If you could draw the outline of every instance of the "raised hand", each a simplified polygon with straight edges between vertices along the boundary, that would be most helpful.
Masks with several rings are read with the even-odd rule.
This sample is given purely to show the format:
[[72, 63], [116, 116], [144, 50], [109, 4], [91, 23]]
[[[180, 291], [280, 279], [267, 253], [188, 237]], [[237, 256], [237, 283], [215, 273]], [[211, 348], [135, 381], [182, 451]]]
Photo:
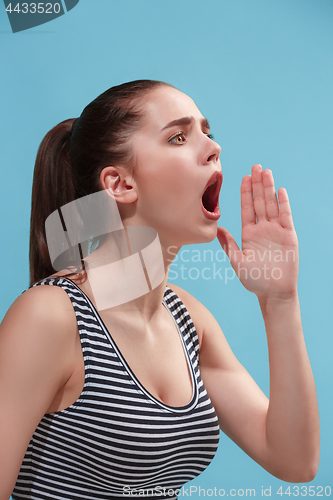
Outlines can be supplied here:
[[294, 227], [287, 192], [283, 187], [278, 190], [278, 199], [276, 194], [272, 172], [267, 169], [263, 171], [261, 165], [254, 165], [252, 169], [252, 175], [244, 176], [241, 187], [242, 242], [242, 250], [240, 250], [231, 234], [224, 228], [218, 228], [217, 236], [220, 243], [228, 256], [232, 266], [243, 285], [260, 298], [287, 298], [293, 296], [297, 291], [298, 261], [298, 242]]

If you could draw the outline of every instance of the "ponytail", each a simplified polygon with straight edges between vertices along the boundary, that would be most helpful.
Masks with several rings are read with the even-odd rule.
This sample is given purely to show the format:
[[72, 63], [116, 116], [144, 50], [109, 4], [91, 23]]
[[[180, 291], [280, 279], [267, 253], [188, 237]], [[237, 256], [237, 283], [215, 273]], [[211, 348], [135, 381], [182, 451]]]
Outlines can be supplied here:
[[75, 191], [69, 156], [69, 145], [74, 118], [62, 122], [49, 131], [44, 138], [39, 147], [36, 159], [33, 181], [29, 255], [30, 273], [30, 285], [54, 273], [55, 271], [52, 266], [47, 245], [45, 229], [45, 221], [50, 214], [59, 208], [75, 199]]

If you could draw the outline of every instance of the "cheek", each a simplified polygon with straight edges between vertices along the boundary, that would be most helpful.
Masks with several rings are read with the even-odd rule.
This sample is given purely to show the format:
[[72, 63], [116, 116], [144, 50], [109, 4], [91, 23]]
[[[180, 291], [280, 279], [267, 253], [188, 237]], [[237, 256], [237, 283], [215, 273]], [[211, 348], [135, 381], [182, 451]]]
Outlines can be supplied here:
[[138, 183], [140, 190], [146, 194], [151, 193], [159, 193], [159, 195], [168, 194], [179, 194], [186, 189], [186, 187], [191, 179], [191, 170], [183, 159], [177, 157], [162, 155], [161, 154], [154, 157], [150, 155], [140, 159], [140, 166], [138, 170]]
[[200, 205], [199, 199], [202, 187], [205, 181], [205, 177], [198, 170], [198, 166], [195, 158], [192, 158], [189, 151], [180, 147], [175, 150], [171, 149], [167, 151], [158, 149], [154, 150], [153, 148], [141, 153], [138, 164], [137, 177], [137, 183], [139, 191], [139, 199], [141, 197], [141, 207], [147, 210], [156, 211], [156, 215], [166, 209], [170, 212], [177, 213], [178, 209], [188, 210]]
[[188, 176], [184, 176], [183, 172], [181, 171], [181, 167], [177, 168], [173, 167], [160, 173], [151, 185], [151, 190], [154, 194], [154, 200], [157, 207], [167, 206], [169, 210], [176, 209], [182, 206], [187, 206], [191, 200], [195, 197], [196, 190], [192, 179], [188, 178]]

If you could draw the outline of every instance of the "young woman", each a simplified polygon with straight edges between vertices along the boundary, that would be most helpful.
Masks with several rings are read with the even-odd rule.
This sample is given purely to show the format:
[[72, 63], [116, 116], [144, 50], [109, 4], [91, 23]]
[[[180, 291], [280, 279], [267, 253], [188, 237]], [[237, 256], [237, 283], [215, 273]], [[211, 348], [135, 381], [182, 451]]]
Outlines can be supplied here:
[[[297, 241], [286, 191], [280, 188], [277, 199], [271, 172], [256, 164], [241, 186], [242, 224], [242, 251], [225, 229], [216, 227], [219, 216], [218, 197], [222, 181], [219, 146], [210, 136], [208, 123], [190, 98], [170, 85], [145, 79], [111, 88], [86, 107], [79, 119], [62, 122], [46, 135], [37, 154], [32, 200], [30, 257], [32, 286], [15, 301], [2, 322], [0, 338], [0, 435], [0, 500], [17, 499], [109, 499], [134, 496], [176, 498], [182, 485], [202, 472], [211, 462], [218, 444], [219, 427], [268, 472], [287, 482], [303, 482], [313, 480], [319, 463], [319, 426], [315, 387], [303, 337], [297, 291], [298, 258]], [[97, 255], [102, 263], [113, 248], [107, 233], [87, 252], [80, 250], [81, 268], [55, 269], [45, 231], [45, 220], [73, 202], [100, 192], [116, 203], [127, 240], [131, 229], [149, 227], [157, 232], [166, 275], [147, 292], [109, 307], [99, 307], [89, 274]], [[258, 297], [267, 332], [270, 369], [270, 397], [269, 401], [232, 353], [216, 320], [200, 302], [179, 287], [167, 284], [167, 272], [176, 249], [186, 244], [211, 241], [217, 236], [244, 286]], [[105, 295], [117, 284], [111, 272], [103, 283]], [[143, 266], [146, 278], [150, 267]]]

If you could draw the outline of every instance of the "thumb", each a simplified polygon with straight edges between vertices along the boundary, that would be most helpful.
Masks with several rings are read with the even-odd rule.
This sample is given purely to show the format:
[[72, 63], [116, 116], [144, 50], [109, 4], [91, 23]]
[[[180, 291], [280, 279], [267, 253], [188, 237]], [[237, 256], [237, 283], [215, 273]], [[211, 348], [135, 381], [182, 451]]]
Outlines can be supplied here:
[[223, 228], [218, 226], [217, 231], [217, 237], [223, 249], [227, 255], [233, 267], [235, 266], [240, 259], [242, 253], [239, 248], [230, 232]]

